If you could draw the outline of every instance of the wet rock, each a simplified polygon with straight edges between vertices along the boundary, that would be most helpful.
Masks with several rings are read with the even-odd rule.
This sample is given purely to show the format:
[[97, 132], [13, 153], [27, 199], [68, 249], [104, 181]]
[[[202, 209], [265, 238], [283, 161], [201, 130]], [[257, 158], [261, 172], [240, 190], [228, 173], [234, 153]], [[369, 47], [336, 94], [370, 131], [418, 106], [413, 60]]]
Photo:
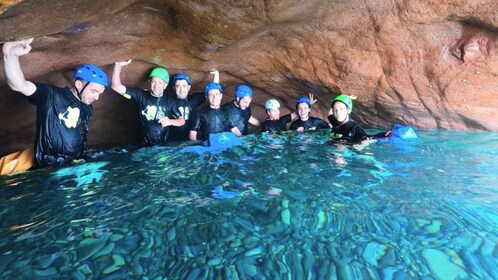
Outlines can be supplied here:
[[259, 246], [257, 247], [256, 247], [252, 249], [245, 252], [244, 255], [248, 257], [252, 256], [256, 256], [262, 254], [263, 250], [263, 246]]
[[125, 264], [125, 260], [124, 259], [121, 255], [115, 254], [113, 256], [112, 254], [113, 263], [108, 267], [104, 269], [102, 273], [105, 275], [105, 274], [109, 274], [119, 269]]
[[34, 274], [40, 277], [45, 277], [54, 276], [59, 272], [53, 267], [51, 267], [43, 270], [39, 270], [37, 269], [33, 270]]
[[86, 275], [91, 275], [93, 272], [90, 268], [88, 264], [85, 264], [81, 266], [78, 268], [78, 272], [79, 271]]
[[284, 209], [283, 211], [282, 209], [281, 216], [281, 221], [285, 224], [290, 225], [291, 223], [291, 213], [289, 209]]
[[431, 271], [433, 276], [437, 279], [458, 279], [467, 278], [468, 276], [464, 269], [460, 267], [453, 263], [448, 255], [441, 251], [434, 249], [426, 249], [422, 251], [422, 256], [428, 265]]
[[91, 257], [98, 252], [105, 246], [108, 239], [110, 235], [108, 234], [98, 238], [87, 238], [82, 241], [79, 245], [77, 249], [78, 258], [80, 262], [85, 260]]

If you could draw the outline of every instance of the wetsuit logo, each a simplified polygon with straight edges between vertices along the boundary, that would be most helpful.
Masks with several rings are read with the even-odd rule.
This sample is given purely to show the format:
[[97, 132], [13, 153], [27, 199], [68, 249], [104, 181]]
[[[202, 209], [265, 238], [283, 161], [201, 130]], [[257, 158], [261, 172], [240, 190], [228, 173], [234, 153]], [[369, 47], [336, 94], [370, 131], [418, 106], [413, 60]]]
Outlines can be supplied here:
[[59, 113], [58, 117], [60, 121], [63, 121], [65, 126], [68, 128], [76, 128], [79, 119], [80, 113], [80, 109], [78, 108], [73, 108], [69, 106], [65, 112], [63, 113]]
[[178, 109], [185, 120], [188, 120], [189, 119], [190, 109], [189, 107], [179, 107]]
[[147, 120], [148, 121], [157, 120], [161, 119], [165, 117], [164, 110], [163, 112], [162, 108], [152, 105], [153, 106], [149, 105], [143, 110], [142, 111], [142, 115], [144, 115]]
[[337, 133], [333, 133], [331, 134], [332, 138], [336, 139], [344, 137], [342, 136], [344, 135]]

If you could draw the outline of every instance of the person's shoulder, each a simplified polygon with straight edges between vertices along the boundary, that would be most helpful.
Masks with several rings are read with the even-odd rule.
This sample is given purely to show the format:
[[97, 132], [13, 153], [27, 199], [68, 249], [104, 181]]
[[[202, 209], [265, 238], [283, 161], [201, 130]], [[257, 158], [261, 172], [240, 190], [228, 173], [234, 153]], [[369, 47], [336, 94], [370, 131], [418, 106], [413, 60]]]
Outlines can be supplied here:
[[49, 84], [43, 83], [39, 83], [35, 82], [34, 84], [35, 84], [37, 90], [47, 90], [60, 91], [69, 90], [68, 88], [64, 88]]
[[37, 96], [45, 96], [42, 98], [51, 98], [47, 96], [58, 95], [71, 94], [71, 90], [69, 88], [65, 87], [64, 88], [49, 84], [41, 83], [34, 83], [36, 87], [36, 88], [35, 92], [28, 98], [34, 99], [33, 98], [37, 99]]
[[230, 101], [226, 103], [221, 106], [221, 108], [226, 109], [233, 109], [235, 106], [236, 105], [232, 102], [234, 101]]
[[200, 113], [204, 113], [210, 110], [210, 105], [209, 107], [206, 103], [205, 105], [202, 105], [194, 109], [194, 112]]
[[126, 87], [126, 94], [130, 95], [131, 96], [136, 97], [150, 95], [148, 90], [143, 89], [131, 88]]
[[296, 126], [302, 123], [302, 120], [298, 118], [299, 119], [297, 119], [291, 123], [291, 127]]

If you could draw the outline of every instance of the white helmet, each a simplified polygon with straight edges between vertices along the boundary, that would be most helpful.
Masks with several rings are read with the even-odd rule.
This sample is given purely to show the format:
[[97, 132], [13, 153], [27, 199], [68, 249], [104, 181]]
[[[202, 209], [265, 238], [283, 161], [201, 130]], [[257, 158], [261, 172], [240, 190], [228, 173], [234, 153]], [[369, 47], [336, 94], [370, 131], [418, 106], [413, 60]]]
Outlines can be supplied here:
[[275, 109], [279, 109], [280, 107], [280, 103], [275, 99], [270, 99], [266, 101], [265, 105], [265, 109], [268, 110]]

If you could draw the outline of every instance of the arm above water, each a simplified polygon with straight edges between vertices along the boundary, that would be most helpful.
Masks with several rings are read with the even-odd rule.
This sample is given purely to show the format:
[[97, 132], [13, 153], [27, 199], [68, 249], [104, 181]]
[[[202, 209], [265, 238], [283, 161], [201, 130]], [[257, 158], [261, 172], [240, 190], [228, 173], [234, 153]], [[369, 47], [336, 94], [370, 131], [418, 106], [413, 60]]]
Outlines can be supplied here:
[[252, 116], [249, 119], [249, 123], [250, 123], [255, 126], [261, 126], [261, 125], [260, 121]]
[[120, 76], [122, 68], [123, 67], [129, 65], [132, 61], [131, 59], [126, 61], [116, 62], [113, 69], [112, 82], [111, 86], [113, 90], [117, 92], [123, 96], [126, 92], [126, 87], [122, 84]]
[[210, 72], [210, 74], [214, 75], [213, 78], [213, 82], [218, 83], [219, 83], [219, 72], [218, 70], [214, 70]]
[[37, 89], [36, 85], [32, 82], [26, 80], [22, 71], [19, 60], [19, 57], [28, 54], [32, 49], [30, 45], [34, 38], [30, 38], [25, 40], [13, 42], [8, 42], [4, 43], [3, 47], [4, 59], [4, 64], [7, 82], [9, 86], [12, 90], [17, 91], [21, 93], [26, 96], [31, 96]]
[[185, 119], [182, 117], [181, 117], [177, 119], [171, 119], [167, 117], [165, 117], [157, 121], [163, 126], [161, 127], [174, 126], [179, 127], [184, 125], [185, 123]]
[[242, 134], [238, 128], [236, 127], [234, 127], [230, 129], [234, 134], [238, 137], [242, 136]]
[[189, 135], [189, 140], [192, 141], [197, 141], [197, 131], [194, 130], [190, 130]]

